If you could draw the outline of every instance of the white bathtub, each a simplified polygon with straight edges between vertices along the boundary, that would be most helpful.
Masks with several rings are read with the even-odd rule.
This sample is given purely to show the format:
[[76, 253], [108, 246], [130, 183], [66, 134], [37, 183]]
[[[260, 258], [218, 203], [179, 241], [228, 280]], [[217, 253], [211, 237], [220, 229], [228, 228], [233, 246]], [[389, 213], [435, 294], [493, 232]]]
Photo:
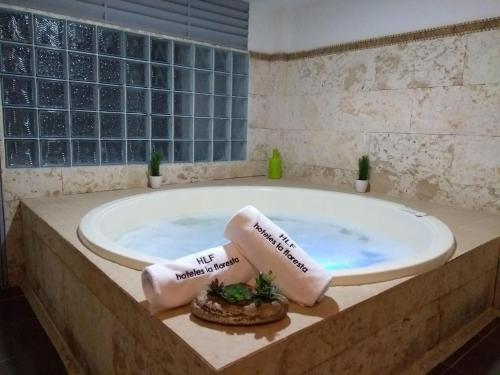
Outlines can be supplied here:
[[411, 256], [391, 262], [352, 269], [334, 271], [335, 276], [332, 282], [336, 285], [355, 285], [383, 281], [425, 272], [444, 263], [451, 255], [455, 248], [454, 236], [448, 227], [438, 219], [399, 204], [358, 195], [303, 188], [243, 186], [231, 187], [206, 187], [168, 190], [137, 195], [107, 203], [92, 210], [82, 218], [78, 231], [80, 239], [90, 249], [100, 256], [128, 267], [140, 270], [151, 263], [162, 262], [163, 258], [152, 257], [119, 245], [115, 242], [121, 235], [146, 223], [183, 216], [208, 213], [221, 210], [236, 211], [242, 207], [251, 204], [268, 213], [273, 212], [294, 215], [314, 216], [326, 220], [333, 218], [345, 224], [364, 228], [372, 232], [376, 232], [405, 243], [412, 248]]

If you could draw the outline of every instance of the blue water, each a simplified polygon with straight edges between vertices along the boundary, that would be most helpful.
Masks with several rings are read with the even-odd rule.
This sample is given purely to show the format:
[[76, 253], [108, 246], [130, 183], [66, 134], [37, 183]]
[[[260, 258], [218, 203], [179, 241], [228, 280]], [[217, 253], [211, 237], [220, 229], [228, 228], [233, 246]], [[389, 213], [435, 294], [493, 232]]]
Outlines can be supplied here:
[[[411, 255], [411, 249], [406, 245], [376, 233], [365, 232], [357, 228], [351, 228], [333, 221], [324, 221], [312, 218], [307, 219], [289, 216], [271, 216], [270, 219], [288, 233], [290, 237], [312, 257], [329, 270], [338, 270], [365, 267], [383, 262], [396, 260]], [[224, 226], [231, 215], [226, 213], [210, 215], [203, 215], [153, 222], [125, 233], [117, 241], [120, 245], [148, 255], [170, 259], [175, 259], [202, 250], [224, 244], [228, 241], [223, 236]]]

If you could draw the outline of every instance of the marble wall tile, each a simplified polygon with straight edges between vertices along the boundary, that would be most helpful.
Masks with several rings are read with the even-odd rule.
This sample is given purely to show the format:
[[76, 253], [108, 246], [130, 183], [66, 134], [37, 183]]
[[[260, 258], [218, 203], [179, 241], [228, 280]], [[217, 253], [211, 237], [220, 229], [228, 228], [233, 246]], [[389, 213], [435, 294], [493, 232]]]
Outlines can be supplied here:
[[389, 196], [397, 197], [401, 196], [401, 187], [403, 179], [401, 174], [393, 170], [390, 166], [383, 163], [372, 165], [369, 179], [369, 191], [385, 194]]
[[312, 95], [320, 93], [324, 89], [324, 85], [327, 78], [326, 59], [323, 55], [319, 57], [314, 57], [289, 61], [287, 64], [287, 95]]
[[179, 183], [202, 181], [212, 179], [212, 170], [207, 163], [202, 163], [198, 164], [184, 164], [162, 165], [162, 183], [168, 184]]
[[435, 174], [428, 174], [424, 176], [418, 176], [415, 174], [409, 173], [398, 175], [398, 185], [400, 194], [408, 197], [423, 200], [435, 201], [440, 198], [446, 183], [446, 178]]
[[20, 206], [19, 201], [24, 198], [43, 197], [62, 195], [62, 175], [61, 168], [33, 169], [8, 169], [2, 168], [2, 177], [5, 221], [7, 262], [9, 284], [15, 286], [20, 285], [25, 276], [24, 255], [23, 249], [24, 245]]
[[363, 90], [361, 91], [327, 91], [316, 95], [288, 96], [288, 107], [289, 115], [287, 124], [280, 124], [279, 128], [304, 129], [316, 130], [321, 129], [367, 132], [388, 132], [392, 131], [401, 132], [408, 131], [410, 127], [411, 111], [415, 96], [413, 90], [391, 90], [373, 91]]
[[268, 119], [266, 128], [273, 129], [285, 129], [290, 128], [291, 124], [290, 118], [289, 103], [289, 96], [283, 95], [273, 95], [268, 98], [268, 103], [269, 108]]
[[[478, 185], [466, 185], [452, 182], [450, 176], [428, 175], [424, 177], [420, 177], [410, 174], [394, 175], [395, 184], [398, 189], [398, 193], [392, 195], [431, 201], [436, 203], [477, 210], [481, 210], [496, 214], [500, 214], [500, 189]], [[372, 176], [370, 183], [375, 179], [378, 173]]]
[[[312, 178], [313, 170], [315, 167], [307, 165], [284, 161], [283, 164], [283, 177], [295, 180], [310, 181]], [[315, 168], [321, 168], [320, 166]]]
[[253, 94], [249, 96], [248, 107], [249, 114], [248, 119], [248, 128], [269, 128], [269, 115], [271, 107], [270, 96], [266, 95], [259, 95]]
[[[327, 92], [323, 92], [313, 96], [309, 96], [311, 104], [308, 104], [312, 107], [307, 110], [315, 115], [308, 118], [314, 118], [314, 121], [309, 121], [305, 122], [305, 129], [318, 130], [358, 130], [350, 127], [342, 122], [342, 102], [346, 96], [351, 94], [346, 94], [340, 91], [331, 91]], [[295, 118], [300, 118], [297, 114]]]
[[313, 151], [308, 136], [311, 132], [300, 130], [282, 130], [279, 135], [278, 141], [277, 145], [282, 155], [282, 160], [292, 163], [313, 165], [310, 158]]
[[113, 348], [112, 356], [114, 373], [122, 375], [145, 374], [170, 374], [169, 370], [165, 366], [165, 361], [158, 360], [150, 353], [143, 348], [143, 344], [130, 334], [123, 325], [116, 320], [113, 325], [113, 330], [111, 335]]
[[485, 211], [494, 214], [500, 214], [500, 189], [496, 189], [491, 187], [485, 187], [478, 185], [466, 185], [451, 183], [442, 189], [436, 202], [453, 206]]
[[447, 295], [451, 292], [460, 288], [464, 285], [474, 282], [480, 276], [495, 271], [496, 265], [498, 260], [497, 256], [499, 249], [500, 241], [499, 239], [487, 242], [478, 247], [473, 251], [463, 253], [459, 247], [466, 246], [463, 240], [458, 245], [459, 249], [455, 253], [453, 259], [445, 264], [446, 272], [443, 272], [440, 283], [447, 287], [441, 295]]
[[75, 194], [111, 190], [123, 189], [127, 187], [127, 166], [100, 166], [98, 167], [84, 167], [62, 168], [63, 189], [63, 194]]
[[229, 169], [220, 170], [226, 173], [222, 178], [218, 178], [217, 174], [218, 170], [216, 167], [214, 170], [214, 179], [224, 179], [228, 178], [241, 177], [262, 176], [267, 174], [267, 161], [261, 161], [257, 161], [253, 161], [237, 163], [233, 162], [229, 163]]
[[449, 87], [439, 87], [428, 89], [419, 89], [415, 91], [416, 99], [414, 103], [411, 132], [434, 134], [486, 135], [491, 136], [500, 136], [500, 84], [492, 85], [469, 85]]
[[307, 142], [307, 149], [308, 153], [306, 158], [306, 164], [344, 169], [357, 169], [357, 163], [359, 156], [368, 152], [368, 146], [366, 134], [359, 132], [326, 131], [312, 131], [304, 134]]
[[[481, 276], [455, 290], [447, 295], [443, 296], [439, 301], [440, 305], [440, 326], [439, 333], [440, 337], [444, 338], [449, 336], [459, 328], [471, 320], [492, 305], [494, 296], [494, 290], [496, 279], [496, 269], [492, 269]], [[455, 308], [448, 308], [452, 306]]]
[[338, 91], [354, 91], [367, 90], [372, 88], [375, 75], [375, 55], [373, 49], [362, 50], [289, 61], [288, 64], [288, 80], [287, 91], [289, 95], [294, 95], [317, 94], [324, 92]]
[[500, 83], [500, 30], [493, 30], [484, 32], [471, 34], [467, 36], [467, 51], [465, 60], [464, 83], [477, 84]]
[[490, 187], [500, 191], [500, 137], [486, 137], [482, 136], [474, 137], [458, 136], [455, 139], [454, 156], [451, 167], [450, 182], [465, 185], [473, 185], [485, 187]]
[[381, 91], [362, 91], [351, 93], [344, 93], [339, 104], [337, 121], [335, 121], [336, 127], [346, 130], [355, 131], [382, 132], [395, 132], [399, 133], [406, 132], [410, 129], [411, 112], [414, 99], [414, 94], [413, 90], [383, 90]]
[[269, 94], [274, 95], [287, 95], [288, 73], [287, 62], [283, 61], [275, 61], [270, 63], [269, 70], [269, 76], [268, 80], [269, 84]]
[[62, 168], [39, 168], [35, 169], [2, 169], [3, 197], [5, 201], [11, 201], [26, 198], [57, 196], [62, 194]]
[[427, 177], [431, 175], [441, 175], [447, 173], [451, 167], [455, 153], [454, 137], [443, 135], [423, 135], [399, 133], [369, 133], [370, 157], [375, 170], [384, 170], [399, 174], [402, 173], [409, 173], [414, 175]]
[[[301, 130], [308, 129], [321, 129], [320, 119], [320, 115], [323, 110], [330, 107], [321, 101], [322, 96], [316, 95], [288, 95], [287, 110], [288, 115], [280, 123], [280, 128], [285, 129], [297, 129]], [[280, 117], [284, 115], [282, 112], [281, 116], [278, 113], [274, 121], [280, 121]], [[336, 98], [332, 95], [327, 98]]]
[[[307, 372], [309, 374], [380, 374], [399, 373], [421, 356], [424, 352], [436, 345], [439, 339], [438, 303], [434, 302], [424, 306], [402, 320], [394, 323], [353, 346], [352, 350], [346, 350]], [[396, 351], [389, 349], [398, 347]]]
[[375, 87], [380, 90], [391, 89], [461, 85], [463, 81], [463, 70], [466, 42], [466, 38], [462, 36], [457, 36], [396, 45], [384, 47], [377, 49], [376, 58]]
[[41, 272], [38, 273], [40, 288], [38, 292], [40, 300], [52, 319], [69, 348], [86, 373], [102, 373], [113, 374], [112, 336], [102, 333], [111, 331], [115, 319], [110, 313], [96, 298], [45, 245], [38, 249], [42, 255], [34, 259], [33, 267], [39, 268]]
[[375, 78], [375, 66], [376, 49], [365, 49], [361, 50], [327, 55], [324, 60], [326, 65], [326, 76], [322, 87], [328, 91], [340, 91], [349, 92], [367, 90], [373, 89]]
[[248, 129], [248, 156], [250, 160], [259, 161], [266, 161], [270, 156], [274, 147], [279, 147], [283, 153], [282, 144], [280, 137], [281, 131], [277, 129]]
[[350, 188], [353, 186], [353, 182], [357, 177], [357, 171], [353, 170], [343, 169], [336, 168], [302, 164], [289, 162], [284, 163], [283, 177], [295, 180], [306, 181], [315, 181], [315, 183], [346, 188]]
[[249, 152], [249, 160], [236, 162], [219, 162], [215, 164], [209, 163], [183, 164], [171, 164], [162, 166], [162, 184], [170, 184], [189, 183], [243, 177], [258, 176], [266, 173], [259, 160], [251, 160]]
[[270, 92], [269, 80], [270, 74], [270, 62], [253, 58], [250, 58], [249, 65], [249, 94], [264, 95], [268, 95]]
[[[127, 174], [127, 178], [126, 183], [127, 188], [142, 188], [147, 187], [148, 181], [148, 165], [128, 165], [126, 170]], [[162, 174], [166, 174], [163, 171]]]

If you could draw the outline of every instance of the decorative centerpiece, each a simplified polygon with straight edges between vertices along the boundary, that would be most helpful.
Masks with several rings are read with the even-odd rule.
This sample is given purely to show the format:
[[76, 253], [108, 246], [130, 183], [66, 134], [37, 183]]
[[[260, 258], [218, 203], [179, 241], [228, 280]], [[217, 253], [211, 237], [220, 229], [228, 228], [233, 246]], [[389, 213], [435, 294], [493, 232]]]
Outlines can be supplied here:
[[358, 165], [359, 169], [358, 178], [355, 182], [355, 190], [360, 193], [363, 193], [367, 191], [368, 186], [369, 172], [370, 168], [370, 164], [368, 155], [363, 155], [362, 157], [358, 159]]
[[288, 301], [286, 297], [280, 294], [279, 290], [273, 283], [274, 278], [271, 271], [268, 273], [261, 273], [256, 279], [256, 287], [241, 283], [226, 285], [216, 279], [193, 300], [191, 304], [191, 310], [194, 316], [206, 321], [229, 325], [253, 325], [273, 322], [284, 318], [288, 311]]
[[151, 156], [149, 166], [149, 183], [150, 187], [154, 189], [158, 189], [161, 185], [161, 181], [160, 166], [162, 158], [162, 154], [160, 152], [156, 151], [151, 154]]

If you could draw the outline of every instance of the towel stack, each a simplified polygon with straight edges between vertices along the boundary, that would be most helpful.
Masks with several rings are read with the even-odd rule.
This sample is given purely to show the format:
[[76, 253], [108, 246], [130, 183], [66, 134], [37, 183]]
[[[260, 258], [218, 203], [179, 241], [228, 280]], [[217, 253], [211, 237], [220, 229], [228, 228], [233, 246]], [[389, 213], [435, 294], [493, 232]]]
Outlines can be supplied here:
[[184, 305], [188, 303], [212, 280], [217, 278], [227, 284], [248, 281], [256, 276], [258, 272], [267, 272], [271, 270], [276, 277], [275, 283], [285, 296], [297, 303], [306, 306], [312, 306], [321, 299], [331, 283], [332, 275], [325, 270], [291, 239], [289, 235], [253, 206], [247, 206], [235, 214], [226, 225], [224, 232], [225, 237], [231, 241], [229, 244], [190, 255], [180, 259], [146, 267], [142, 275], [143, 290], [149, 302], [151, 312], [155, 313], [160, 310]]

